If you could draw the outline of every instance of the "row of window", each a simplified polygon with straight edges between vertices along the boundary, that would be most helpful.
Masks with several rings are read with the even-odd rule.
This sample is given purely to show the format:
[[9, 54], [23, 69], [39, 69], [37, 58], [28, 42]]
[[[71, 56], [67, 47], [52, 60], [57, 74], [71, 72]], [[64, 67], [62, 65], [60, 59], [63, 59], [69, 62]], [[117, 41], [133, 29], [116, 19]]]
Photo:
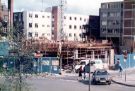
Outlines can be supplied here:
[[[74, 37], [72, 36], [77, 37], [77, 34], [75, 33], [69, 33], [68, 36], [70, 37]], [[79, 36], [81, 37], [82, 35], [80, 32]]]
[[106, 29], [108, 30], [104, 29], [101, 29], [101, 32], [107, 34], [105, 33], [110, 33], [110, 34], [114, 33], [115, 34], [120, 33], [120, 29]]
[[[28, 37], [33, 37], [33, 34], [36, 35], [34, 37], [39, 37], [39, 36], [38, 32], [32, 33], [33, 32], [28, 32]], [[76, 37], [77, 39], [77, 34], [75, 33], [69, 33], [68, 36], [71, 37]], [[49, 32], [48, 34], [43, 33], [42, 36], [46, 36], [44, 35], [50, 36]], [[81, 37], [81, 34], [78, 35]]]
[[118, 20], [110, 20], [106, 21], [101, 21], [101, 25], [104, 26], [109, 25], [107, 26], [119, 25], [120, 25], [120, 21]]
[[[34, 24], [30, 23], [29, 24], [29, 28], [32, 28], [32, 25]], [[35, 28], [38, 28], [38, 23], [35, 23]], [[42, 25], [42, 27], [45, 27], [45, 25]], [[47, 27], [50, 27], [50, 25], [47, 25]]]
[[104, 17], [121, 17], [122, 13], [118, 12], [109, 12], [107, 13], [102, 13], [101, 16]]
[[[75, 24], [74, 26], [70, 25], [69, 24], [69, 29], [77, 29], [77, 26]], [[83, 27], [81, 26], [79, 26], [79, 29], [83, 29]]]
[[[39, 37], [39, 36], [38, 32], [32, 33], [33, 32], [28, 32], [28, 37]], [[42, 33], [42, 36], [45, 37], [45, 35], [48, 36], [50, 36], [49, 32], [48, 34]], [[33, 36], [34, 35], [36, 36]]]
[[[83, 21], [83, 20], [80, 16], [79, 20], [77, 17], [69, 17], [69, 20], [73, 20], [77, 21], [78, 20]], [[64, 15], [64, 19], [67, 19], [66, 15], [65, 17]], [[88, 19], [84, 19], [84, 22], [88, 21], [86, 20]]]
[[[32, 18], [33, 16], [33, 14], [29, 14], [29, 18]], [[38, 18], [39, 17], [38, 14], [35, 14], [35, 18]], [[44, 14], [43, 16], [42, 14], [42, 18], [45, 18]], [[47, 16], [47, 18], [50, 18], [50, 16]]]
[[108, 8], [119, 8], [123, 7], [122, 3], [103, 3], [105, 4], [101, 4], [101, 8], [105, 8], [103, 9]]

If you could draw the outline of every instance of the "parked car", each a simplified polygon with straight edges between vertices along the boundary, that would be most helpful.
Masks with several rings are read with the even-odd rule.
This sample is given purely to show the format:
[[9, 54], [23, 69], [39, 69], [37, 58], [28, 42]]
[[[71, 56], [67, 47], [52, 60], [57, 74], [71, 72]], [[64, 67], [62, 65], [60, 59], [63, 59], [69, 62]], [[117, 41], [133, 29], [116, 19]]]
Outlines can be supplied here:
[[92, 76], [92, 82], [93, 84], [104, 83], [110, 85], [111, 83], [111, 77], [109, 73], [108, 74], [107, 70], [103, 69], [99, 69], [95, 70], [95, 71]]

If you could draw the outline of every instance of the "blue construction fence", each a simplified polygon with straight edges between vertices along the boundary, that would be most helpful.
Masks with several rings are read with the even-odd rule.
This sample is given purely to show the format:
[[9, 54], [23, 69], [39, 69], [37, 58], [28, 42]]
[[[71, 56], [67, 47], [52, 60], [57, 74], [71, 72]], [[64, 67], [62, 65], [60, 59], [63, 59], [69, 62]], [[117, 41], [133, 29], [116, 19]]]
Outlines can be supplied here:
[[57, 57], [44, 57], [40, 58], [34, 58], [33, 63], [33, 69], [35, 73], [53, 73], [58, 74], [59, 72], [59, 58]]
[[135, 54], [128, 54], [127, 59], [124, 59], [124, 55], [115, 55], [115, 65], [117, 61], [118, 60], [119, 60], [121, 65], [123, 69], [128, 68], [134, 68], [135, 66]]
[[10, 46], [8, 41], [6, 42], [1, 42], [0, 40], [0, 56], [8, 56], [9, 52], [9, 48]]

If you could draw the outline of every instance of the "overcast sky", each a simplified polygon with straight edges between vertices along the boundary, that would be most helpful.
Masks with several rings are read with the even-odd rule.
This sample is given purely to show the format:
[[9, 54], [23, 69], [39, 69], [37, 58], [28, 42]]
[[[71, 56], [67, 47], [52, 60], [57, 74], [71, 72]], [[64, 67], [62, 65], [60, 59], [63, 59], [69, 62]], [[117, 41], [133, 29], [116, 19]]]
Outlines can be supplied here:
[[[76, 13], [90, 15], [98, 15], [100, 6], [101, 3], [104, 2], [120, 1], [124, 1], [122, 0], [67, 0], [66, 8], [66, 12], [71, 13]], [[43, 8], [45, 8], [53, 6], [59, 5], [60, 1], [60, 0], [18, 0], [14, 0], [14, 11], [18, 11], [29, 10], [43, 10]], [[3, 3], [6, 3], [7, 0], [2, 0]], [[43, 5], [42, 2], [42, 1], [43, 1]]]

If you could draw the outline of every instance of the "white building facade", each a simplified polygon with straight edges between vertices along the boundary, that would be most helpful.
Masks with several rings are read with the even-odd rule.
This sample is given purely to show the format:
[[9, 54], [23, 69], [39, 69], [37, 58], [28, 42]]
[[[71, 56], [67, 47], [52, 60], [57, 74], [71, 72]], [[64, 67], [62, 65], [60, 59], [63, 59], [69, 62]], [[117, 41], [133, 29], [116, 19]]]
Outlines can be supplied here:
[[82, 34], [84, 30], [83, 25], [84, 25], [88, 24], [89, 16], [76, 14], [64, 14], [64, 22], [63, 20], [64, 24], [63, 29], [65, 34], [68, 41], [82, 41]]
[[[82, 41], [82, 34], [84, 30], [83, 25], [84, 25], [88, 24], [89, 18], [89, 16], [88, 15], [72, 14], [65, 14], [64, 12], [63, 21], [62, 19], [63, 23], [62, 25], [63, 25], [62, 29], [63, 28], [64, 35], [64, 39], [68, 41]], [[52, 39], [56, 41], [60, 41], [60, 33], [61, 35], [60, 30], [61, 30], [60, 28], [60, 24], [59, 26], [61, 18], [59, 14], [60, 14], [60, 8], [56, 6], [52, 8], [52, 31], [53, 35]]]
[[39, 11], [40, 12], [34, 11], [24, 11], [23, 13], [24, 29], [24, 33], [26, 37], [26, 39], [32, 39], [47, 38], [45, 39], [51, 40], [52, 32], [51, 25], [52, 27], [52, 18], [51, 13], [47, 12], [43, 12]]

